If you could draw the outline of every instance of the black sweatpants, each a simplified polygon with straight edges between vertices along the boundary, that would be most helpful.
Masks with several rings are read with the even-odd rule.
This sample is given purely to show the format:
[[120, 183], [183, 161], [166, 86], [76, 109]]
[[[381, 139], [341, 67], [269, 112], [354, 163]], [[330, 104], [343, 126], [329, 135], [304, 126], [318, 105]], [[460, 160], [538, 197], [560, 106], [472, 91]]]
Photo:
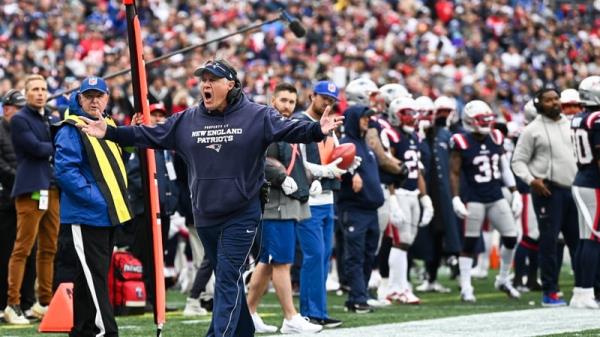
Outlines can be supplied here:
[[73, 240], [78, 259], [74, 288], [73, 302], [74, 316], [74, 324], [69, 337], [92, 337], [102, 333], [107, 337], [118, 337], [118, 329], [109, 299], [108, 286], [108, 272], [113, 249], [114, 227], [98, 227], [82, 225], [71, 225]]

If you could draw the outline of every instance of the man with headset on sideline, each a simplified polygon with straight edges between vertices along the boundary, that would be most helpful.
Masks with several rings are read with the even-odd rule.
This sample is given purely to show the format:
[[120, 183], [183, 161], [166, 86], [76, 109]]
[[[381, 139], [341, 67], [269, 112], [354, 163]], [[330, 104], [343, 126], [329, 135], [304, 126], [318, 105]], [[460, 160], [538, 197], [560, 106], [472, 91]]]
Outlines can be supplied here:
[[[533, 100], [535, 107], [539, 114], [524, 130], [519, 139], [512, 158], [512, 168], [516, 175], [531, 187], [533, 204], [538, 221], [540, 234], [539, 241], [541, 278], [543, 291], [542, 306], [563, 306], [567, 304], [559, 294], [558, 281], [560, 270], [557, 260], [557, 244], [559, 231], [562, 231], [571, 256], [575, 257], [578, 240], [578, 222], [577, 211], [571, 192], [571, 188], [577, 169], [571, 137], [570, 122], [561, 113], [559, 94], [555, 89], [546, 88], [537, 92]], [[575, 278], [579, 277], [576, 265], [572, 262]]]
[[329, 115], [331, 107], [326, 108], [319, 122], [302, 121], [284, 118], [273, 108], [251, 102], [243, 92], [236, 70], [224, 59], [207, 62], [193, 73], [200, 78], [201, 102], [182, 113], [173, 115], [162, 124], [153, 126], [108, 127], [103, 119], [85, 119], [87, 125], [81, 129], [89, 135], [115, 141], [123, 146], [135, 145], [161, 149], [174, 149], [183, 157], [188, 166], [194, 221], [205, 250], [215, 269], [215, 292], [212, 321], [207, 336], [233, 336], [242, 337], [254, 335], [254, 326], [247, 307], [242, 276], [257, 232], [257, 228], [261, 215], [260, 194], [264, 181], [265, 152], [270, 143], [280, 141], [294, 143], [320, 141], [343, 122], [343, 117]]

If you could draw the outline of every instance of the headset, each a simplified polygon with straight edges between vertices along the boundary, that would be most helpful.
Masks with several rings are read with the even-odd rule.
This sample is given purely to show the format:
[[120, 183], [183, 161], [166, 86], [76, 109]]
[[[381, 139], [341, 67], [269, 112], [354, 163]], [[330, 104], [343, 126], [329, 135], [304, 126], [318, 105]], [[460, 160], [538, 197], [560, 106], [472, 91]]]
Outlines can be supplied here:
[[542, 113], [541, 99], [543, 95], [547, 92], [556, 92], [560, 97], [560, 94], [556, 89], [552, 88], [542, 88], [535, 93], [533, 100], [533, 104], [536, 109], [538, 113]]
[[15, 103], [14, 101], [13, 103], [14, 97], [17, 93], [20, 93], [20, 91], [16, 89], [12, 89], [8, 91], [2, 100], [3, 105], [11, 105]]

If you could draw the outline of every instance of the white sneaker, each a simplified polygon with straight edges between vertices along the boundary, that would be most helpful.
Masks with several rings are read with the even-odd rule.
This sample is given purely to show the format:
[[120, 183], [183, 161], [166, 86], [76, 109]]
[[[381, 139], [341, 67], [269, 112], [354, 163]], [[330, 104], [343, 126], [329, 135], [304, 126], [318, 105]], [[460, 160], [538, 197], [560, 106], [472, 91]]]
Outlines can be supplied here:
[[470, 288], [463, 288], [461, 291], [461, 300], [464, 302], [470, 303], [474, 303], [476, 302], [476, 298], [474, 295], [474, 288], [472, 287], [468, 287]]
[[265, 324], [257, 312], [256, 312], [251, 315], [254, 325], [255, 329], [255, 333], [273, 333], [277, 332], [278, 328], [278, 327], [271, 325], [269, 325]]
[[488, 276], [488, 270], [480, 267], [475, 267], [474, 269], [473, 267], [471, 274], [472, 278], [477, 279], [486, 279]]
[[573, 296], [569, 304], [570, 307], [580, 309], [600, 309], [599, 303], [595, 301], [594, 296], [593, 288], [586, 289], [580, 288], [573, 288]]
[[420, 299], [416, 296], [414, 295], [412, 291], [407, 289], [397, 295], [397, 301], [403, 304], [408, 304], [415, 305], [420, 304]]
[[5, 322], [9, 324], [20, 325], [25, 325], [30, 324], [30, 320], [26, 319], [22, 311], [18, 305], [10, 306], [12, 305], [7, 305], [4, 311], [4, 318]]
[[334, 279], [330, 277], [329, 276], [326, 282], [326, 290], [327, 292], [331, 291], [335, 291], [339, 289], [340, 288], [340, 284]]
[[367, 300], [367, 304], [375, 308], [378, 308], [390, 306], [392, 303], [392, 302], [386, 299], [376, 299], [370, 298]]
[[284, 319], [282, 325], [280, 332], [284, 334], [307, 333], [315, 333], [321, 331], [323, 328], [323, 326], [316, 324], [311, 323], [307, 318], [303, 317], [299, 314], [297, 314], [290, 319], [291, 320]]
[[39, 319], [42, 319], [45, 314], [46, 314], [48, 310], [48, 306], [43, 306], [38, 302], [36, 302], [31, 308], [31, 312], [33, 316]]
[[183, 317], [199, 316], [203, 316], [208, 315], [208, 311], [205, 308], [201, 307], [199, 299], [189, 298], [189, 296], [186, 300], [186, 304], [184, 309], [183, 312]]
[[504, 279], [501, 278], [497, 276], [494, 285], [496, 289], [501, 291], [507, 294], [510, 298], [518, 299], [522, 296], [521, 295], [518, 290], [515, 289], [512, 284], [508, 278]]

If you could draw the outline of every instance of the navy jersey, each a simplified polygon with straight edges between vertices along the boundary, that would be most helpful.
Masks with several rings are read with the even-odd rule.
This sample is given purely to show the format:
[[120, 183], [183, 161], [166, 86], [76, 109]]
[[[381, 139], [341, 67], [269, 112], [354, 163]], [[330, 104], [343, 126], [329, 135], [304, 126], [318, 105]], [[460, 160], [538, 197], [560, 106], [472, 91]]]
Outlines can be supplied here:
[[462, 165], [461, 170], [463, 171], [467, 185], [467, 202], [478, 202], [487, 203], [496, 201], [504, 197], [501, 190], [503, 185], [500, 164], [500, 157], [504, 154], [503, 143], [503, 136], [501, 132], [497, 130], [492, 130], [492, 132], [481, 141], [477, 140], [471, 133], [462, 133], [453, 135], [451, 139], [451, 145], [454, 151], [458, 151], [462, 159]]
[[422, 168], [423, 176], [427, 177], [429, 174], [431, 167], [433, 156], [430, 146], [426, 142], [428, 141], [425, 139], [423, 139], [419, 141], [419, 145], [418, 145], [420, 157], [420, 162], [422, 165], [421, 170]]
[[583, 187], [596, 188], [600, 188], [600, 172], [597, 164], [599, 159], [596, 149], [600, 148], [600, 111], [598, 112], [584, 112], [577, 115], [571, 120], [572, 140], [578, 167], [578, 171], [574, 181], [574, 185]]
[[399, 135], [399, 140], [395, 143], [391, 143], [391, 147], [395, 157], [402, 161], [408, 170], [408, 175], [404, 182], [399, 186], [395, 186], [412, 191], [417, 189], [417, 181], [419, 174], [419, 162], [420, 158], [419, 149], [419, 144], [417, 136], [413, 133], [410, 134], [396, 130]]
[[[391, 126], [385, 118], [381, 117], [372, 116], [369, 121], [369, 127], [375, 128], [378, 132], [382, 146], [386, 152], [389, 152], [392, 145], [390, 145], [399, 142], [400, 137], [399, 133]], [[390, 185], [399, 186], [402, 178], [398, 175], [390, 173], [384, 170], [379, 166], [378, 169], [381, 183], [385, 185]]]

